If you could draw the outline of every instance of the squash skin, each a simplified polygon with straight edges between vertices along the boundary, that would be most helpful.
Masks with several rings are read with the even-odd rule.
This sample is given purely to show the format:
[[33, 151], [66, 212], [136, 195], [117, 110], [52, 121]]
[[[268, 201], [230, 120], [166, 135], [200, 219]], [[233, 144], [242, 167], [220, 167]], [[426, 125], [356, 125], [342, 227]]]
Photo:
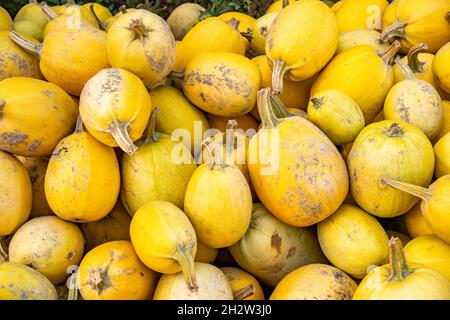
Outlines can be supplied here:
[[162, 81], [170, 72], [175, 62], [175, 40], [171, 32], [169, 27], [163, 19], [155, 14], [143, 9], [139, 9], [130, 13], [127, 13], [118, 18], [115, 22], [108, 30], [107, 37], [107, 49], [109, 61], [112, 67], [125, 69], [133, 73], [143, 80], [144, 84], [148, 87], [155, 85]]
[[364, 127], [365, 123], [363, 114], [360, 108], [352, 98], [344, 92], [336, 90], [327, 90], [318, 93], [311, 98], [308, 107], [308, 119], [319, 128], [332, 140], [334, 144], [341, 145], [353, 142], [358, 134]]
[[339, 25], [339, 29], [341, 33], [361, 29], [380, 29], [382, 26], [382, 19], [384, 11], [389, 4], [387, 0], [343, 0], [341, 5], [334, 11], [336, 15]]
[[199, 287], [197, 292], [190, 291], [187, 287], [181, 273], [173, 274], [163, 274], [157, 285], [153, 300], [233, 300], [233, 293], [230, 285], [224, 273], [218, 268], [210, 264], [196, 262], [195, 265]]
[[96, 15], [99, 19], [101, 22], [105, 22], [113, 16], [109, 9], [102, 5], [98, 3], [94, 2], [90, 2], [82, 5], [81, 7], [89, 10], [90, 12], [91, 10], [90, 6], [91, 7], [93, 4], [93, 9]]
[[439, 178], [442, 176], [450, 174], [450, 134], [446, 134], [445, 136], [438, 140], [434, 147], [435, 159], [436, 159], [435, 166], [435, 178]]
[[358, 45], [369, 45], [375, 48], [380, 53], [385, 52], [389, 47], [389, 45], [379, 40], [380, 35], [381, 35], [378, 31], [365, 29], [356, 30], [340, 33], [338, 45], [336, 52], [338, 54], [348, 49]]
[[261, 203], [254, 203], [250, 226], [245, 235], [235, 244], [228, 249], [240, 267], [255, 276], [268, 286], [274, 287], [290, 272], [299, 267], [313, 263], [325, 263], [326, 259], [321, 250], [314, 229], [312, 228], [298, 228], [285, 224], [268, 211]]
[[[117, 68], [109, 68], [101, 71], [87, 82], [80, 97], [80, 115], [87, 129], [96, 139], [110, 147], [116, 147], [120, 145], [121, 149], [130, 154], [134, 154], [137, 149], [132, 143], [140, 138], [146, 128], [151, 112], [153, 109], [150, 97], [143, 83], [138, 77], [126, 70]], [[113, 136], [119, 132], [128, 137], [124, 138]], [[114, 130], [115, 125], [120, 128]], [[107, 90], [101, 89], [106, 86]]]
[[246, 272], [241, 269], [232, 267], [222, 267], [221, 270], [224, 273], [228, 280], [236, 300], [236, 293], [239, 293], [239, 291], [251, 285], [253, 286], [253, 292], [250, 296], [239, 300], [265, 300], [263, 291], [257, 279], [250, 274]]
[[[440, 273], [430, 268], [419, 265], [411, 264], [406, 261], [402, 246], [398, 238], [393, 238], [389, 241], [390, 249], [390, 263], [372, 269], [360, 283], [357, 288], [353, 296], [353, 300], [446, 300], [450, 299], [450, 281]], [[394, 241], [394, 250], [392, 245]]]
[[[141, 262], [136, 254], [130, 241], [112, 241], [99, 245], [87, 253], [81, 262], [77, 278], [78, 285], [80, 286], [80, 293], [85, 300], [148, 300], [152, 297], [157, 280], [156, 272], [148, 268]], [[103, 280], [104, 288], [95, 283]]]
[[84, 241], [82, 233], [75, 224], [65, 221], [55, 216], [49, 216], [45, 217], [38, 217], [30, 220], [19, 228], [12, 238], [9, 247], [9, 261], [30, 266], [44, 275], [54, 284], [59, 284], [66, 280], [68, 275], [67, 271], [70, 266], [74, 265], [78, 265], [82, 258], [84, 249]]
[[218, 255], [218, 249], [212, 248], [205, 245], [200, 242], [197, 242], [197, 251], [195, 257], [195, 261], [198, 262], [213, 264], [216, 259]]
[[32, 184], [32, 206], [30, 214], [30, 217], [34, 218], [34, 217], [54, 215], [49, 206], [45, 194], [45, 189], [44, 184], [45, 176], [48, 164], [48, 160], [41, 158], [31, 157], [27, 157], [15, 156], [23, 163], [27, 170]]
[[11, 17], [7, 11], [2, 7], [0, 7], [0, 31], [10, 31], [13, 26], [13, 21]]
[[441, 129], [443, 120], [443, 112], [441, 104], [441, 100], [439, 95], [432, 85], [425, 81], [412, 78], [398, 82], [393, 86], [386, 97], [384, 104], [384, 117], [386, 120], [403, 121], [414, 125], [423, 131], [426, 136], [432, 141], [439, 133]]
[[234, 53], [220, 52], [206, 53], [195, 56], [186, 66], [183, 82], [183, 90], [186, 97], [195, 105], [201, 109], [209, 113], [220, 116], [229, 117], [239, 116], [247, 113], [255, 106], [257, 90], [260, 86], [261, 76], [259, 71], [255, 64], [247, 58]]
[[[303, 1], [297, 1], [284, 8], [275, 19], [272, 24], [267, 35], [265, 51], [270, 60], [273, 65], [280, 64], [284, 67], [283, 72], [278, 73], [274, 71], [274, 90], [276, 93], [284, 91], [277, 85], [277, 81], [281, 81], [283, 76], [287, 79], [293, 81], [301, 81], [309, 78], [322, 69], [334, 55], [338, 44], [339, 30], [337, 20], [331, 9], [325, 4], [320, 1], [314, 0], [307, 0]], [[301, 28], [294, 28], [293, 21], [302, 21]]]
[[379, 265], [387, 262], [388, 258], [388, 237], [385, 231], [379, 222], [372, 216], [355, 206], [343, 204], [333, 215], [318, 224], [317, 230], [319, 242], [323, 252], [327, 258], [335, 266], [353, 277], [357, 279], [362, 279], [366, 274], [369, 267], [375, 265]]
[[[241, 12], [232, 11], [228, 11], [228, 12], [223, 13], [217, 17], [227, 22], [233, 19], [237, 20], [239, 23], [237, 28], [240, 33], [247, 33], [252, 31], [250, 30], [253, 30], [256, 20], [256, 19], [251, 16]], [[250, 45], [249, 40], [244, 37], [246, 44], [246, 48], [248, 49]]]
[[[314, 76], [310, 78], [299, 82], [291, 81], [284, 79], [283, 82], [283, 92], [278, 95], [278, 96], [286, 107], [287, 108], [296, 108], [306, 110], [309, 101], [310, 93], [311, 88], [316, 77]], [[272, 69], [269, 63], [267, 56], [259, 56], [252, 59], [252, 60], [257, 66], [261, 73], [261, 81], [260, 88], [272, 88]]]
[[420, 202], [404, 215], [404, 220], [409, 234], [412, 238], [416, 238], [421, 236], [434, 234], [433, 232], [424, 216], [421, 212]]
[[450, 219], [447, 214], [450, 201], [449, 195], [450, 189], [450, 175], [446, 175], [437, 179], [434, 183], [429, 186], [429, 190], [433, 196], [429, 201], [422, 201], [421, 206], [421, 211], [424, 215], [434, 233], [449, 244], [450, 244]]
[[[262, 129], [251, 138], [249, 146], [249, 155], [250, 159], [248, 165], [252, 183], [257, 195], [266, 208], [281, 220], [287, 224], [299, 227], [309, 226], [323, 220], [337, 210], [346, 197], [348, 189], [348, 175], [344, 161], [336, 148], [329, 138], [310, 122], [302, 117], [295, 116], [283, 119], [273, 128], [268, 127]], [[303, 199], [300, 203], [297, 199]], [[268, 159], [272, 163], [267, 163]]]
[[252, 32], [252, 38], [250, 42], [250, 46], [253, 51], [260, 55], [265, 55], [266, 37], [269, 29], [276, 16], [278, 15], [278, 12], [271, 12], [273, 13], [268, 13], [261, 17], [256, 20], [253, 27]]
[[287, 275], [277, 286], [270, 297], [270, 300], [351, 300], [354, 291], [357, 285], [349, 276], [342, 271], [334, 267], [323, 264], [311, 264], [299, 268]]
[[179, 57], [173, 67], [173, 71], [178, 72], [183, 72], [187, 64], [198, 54], [216, 52], [230, 52], [245, 56], [246, 46], [246, 39], [236, 30], [230, 25], [219, 18], [215, 17], [210, 17], [196, 24], [185, 36], [177, 49], [177, 55], [180, 51]]
[[212, 129], [216, 129], [222, 132], [226, 132], [227, 125], [230, 120], [236, 120], [237, 124], [237, 128], [245, 131], [254, 129], [253, 130], [257, 131], [259, 124], [257, 120], [253, 118], [250, 114], [245, 114], [241, 116], [235, 117], [222, 117], [209, 114], [208, 113], [207, 117], [209, 125]]
[[[447, 43], [439, 49], [433, 61], [432, 69], [438, 83], [441, 89], [445, 91], [446, 93], [450, 94], [450, 43]], [[449, 25], [450, 27], [450, 22]]]
[[200, 15], [206, 10], [201, 5], [194, 3], [182, 3], [174, 9], [166, 20], [176, 40], [182, 40], [186, 34], [194, 25], [200, 21]]
[[[278, 1], [274, 1], [268, 8], [265, 13], [266, 14], [272, 13], [274, 12], [278, 12], [282, 10], [283, 8], [283, 1], [281, 0], [276, 0]], [[296, 1], [298, 0], [288, 0], [288, 5]]]
[[0, 82], [0, 99], [6, 101], [6, 105], [2, 108], [0, 120], [0, 149], [17, 155], [41, 157], [50, 155], [60, 140], [71, 133], [74, 127], [77, 115], [77, 110], [72, 98], [56, 85], [40, 80], [29, 78], [18, 77], [6, 79]]
[[0, 203], [2, 204], [0, 207], [0, 237], [13, 234], [20, 226], [28, 220], [30, 214], [32, 197], [32, 190], [30, 178], [24, 165], [17, 159], [13, 156], [0, 150], [0, 170], [2, 173], [2, 178], [0, 181]]
[[231, 246], [242, 238], [247, 230], [251, 219], [252, 198], [250, 188], [242, 172], [235, 165], [223, 165], [219, 164], [212, 168], [207, 164], [201, 164], [194, 172], [187, 186], [184, 204], [184, 210], [191, 221], [197, 234], [198, 240], [204, 244], [213, 248], [222, 248]]
[[411, 240], [404, 248], [405, 255], [408, 261], [415, 264], [419, 264], [439, 272], [443, 275], [450, 281], [450, 245], [436, 236], [434, 235], [424, 235]]
[[33, 269], [24, 265], [11, 262], [4, 262], [0, 264], [0, 300], [57, 300], [58, 298], [57, 291], [50, 281], [41, 274]]
[[368, 122], [382, 109], [383, 103], [389, 91], [394, 84], [394, 73], [392, 67], [379, 56], [376, 49], [370, 46], [361, 45], [344, 51], [335, 57], [319, 75], [312, 87], [310, 95], [314, 95], [321, 91], [331, 89], [339, 90], [344, 92], [351, 96], [359, 106], [364, 115], [366, 123]]
[[197, 250], [197, 236], [192, 224], [184, 212], [180, 209], [171, 203], [166, 201], [150, 201], [139, 209], [133, 217], [130, 227], [130, 234], [132, 243], [140, 260], [147, 266], [153, 270], [166, 274], [174, 274], [181, 271], [184, 279], [185, 286], [192, 290], [198, 287], [196, 279], [197, 270], [195, 268], [194, 258]]
[[120, 187], [120, 176], [118, 162], [113, 149], [99, 142], [87, 132], [77, 132], [60, 141], [50, 159], [45, 178], [45, 193], [50, 207], [55, 214], [61, 218], [68, 221], [85, 223], [99, 220], [106, 216], [113, 208], [118, 198]]
[[397, 35], [395, 31], [391, 34], [387, 34], [383, 39], [397, 38], [401, 41], [402, 47], [402, 53], [407, 53], [412, 46], [422, 43], [426, 43], [428, 47], [428, 51], [432, 53], [436, 53], [440, 47], [450, 40], [450, 25], [445, 17], [450, 8], [450, 3], [446, 0], [435, 0], [431, 1], [423, 0], [402, 0], [391, 3], [385, 12], [383, 19], [383, 34], [389, 28], [391, 28], [399, 23], [405, 23], [404, 30], [400, 28], [398, 32], [406, 38], [404, 39]]
[[[106, 32], [90, 27], [82, 27], [78, 29], [63, 29], [53, 32], [46, 37], [43, 43], [41, 54], [40, 67], [42, 73], [48, 81], [54, 83], [63, 89], [68, 93], [75, 96], [80, 96], [82, 90], [88, 80], [101, 70], [109, 67], [106, 51]], [[86, 54], [86, 48], [89, 48], [89, 54]]]
[[85, 248], [87, 252], [100, 245], [107, 242], [121, 240], [130, 240], [129, 228], [131, 221], [131, 217], [121, 204], [121, 201], [118, 201], [113, 209], [107, 216], [100, 220], [88, 223], [80, 224], [79, 226], [83, 234], [85, 241]]
[[[427, 187], [431, 181], [434, 169], [434, 155], [431, 144], [426, 136], [417, 128], [404, 122], [395, 122], [388, 119], [365, 127], [360, 133], [354, 142], [346, 163], [350, 174], [350, 183], [352, 195], [359, 206], [367, 212], [379, 217], [396, 217], [410, 210], [417, 202], [417, 198], [384, 185], [380, 180], [383, 175], [389, 177]], [[391, 137], [385, 134], [391, 128]], [[401, 136], [396, 137], [397, 133]]]
[[444, 136], [449, 132], [450, 132], [450, 101], [442, 100], [441, 103], [442, 103], [443, 113], [443, 122], [441, 130], [438, 135], [435, 139], [435, 143], [436, 142]]
[[204, 113], [193, 105], [186, 99], [181, 91], [169, 86], [162, 85], [150, 91], [152, 106], [158, 107], [160, 111], [156, 119], [156, 124], [155, 128], [157, 132], [165, 133], [171, 136], [177, 129], [183, 129], [189, 131], [190, 141], [185, 141], [188, 148], [195, 154], [200, 150], [200, 144], [203, 137], [198, 138], [199, 141], [195, 141], [195, 128], [200, 124], [202, 134], [210, 127], [208, 121]]
[[[19, 10], [14, 18], [14, 24], [13, 28], [18, 32], [34, 38], [39, 41], [43, 41], [43, 33], [48, 21], [46, 17], [43, 13], [41, 7], [36, 3], [28, 3]], [[8, 31], [11, 29], [9, 27]]]
[[39, 79], [42, 79], [42, 75], [39, 68], [39, 61], [36, 56], [35, 57], [18, 46], [11, 40], [7, 31], [0, 31], [0, 58], [2, 62], [0, 69], [0, 81], [12, 77], [27, 77]]
[[121, 171], [122, 179], [121, 196], [122, 202], [129, 213], [132, 217], [140, 207], [153, 200], [169, 201], [182, 210], [186, 191], [188, 183], [197, 166], [189, 150], [183, 145], [181, 145], [183, 157], [188, 163], [174, 163], [175, 158], [174, 150], [180, 147], [178, 142], [172, 140], [170, 136], [165, 134], [155, 133], [157, 137], [157, 141], [149, 139], [140, 144], [137, 154], [131, 156], [127, 154], [123, 155], [121, 161]]

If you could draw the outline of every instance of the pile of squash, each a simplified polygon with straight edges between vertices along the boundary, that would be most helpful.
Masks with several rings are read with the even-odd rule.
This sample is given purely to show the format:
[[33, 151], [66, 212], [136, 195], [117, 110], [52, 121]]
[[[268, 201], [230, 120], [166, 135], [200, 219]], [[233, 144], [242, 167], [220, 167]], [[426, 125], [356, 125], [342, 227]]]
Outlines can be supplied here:
[[253, 17], [241, 12], [227, 12], [217, 16], [195, 3], [185, 3], [177, 7], [166, 20], [144, 8], [122, 8], [115, 15], [98, 3], [77, 4], [73, 1], [54, 7], [31, 0], [13, 19], [0, 6], [0, 299], [84, 299], [150, 299], [283, 300], [287, 299], [374, 300], [450, 299], [450, 0], [344, 0], [336, 1], [303, 0], [274, 2], [262, 17]]

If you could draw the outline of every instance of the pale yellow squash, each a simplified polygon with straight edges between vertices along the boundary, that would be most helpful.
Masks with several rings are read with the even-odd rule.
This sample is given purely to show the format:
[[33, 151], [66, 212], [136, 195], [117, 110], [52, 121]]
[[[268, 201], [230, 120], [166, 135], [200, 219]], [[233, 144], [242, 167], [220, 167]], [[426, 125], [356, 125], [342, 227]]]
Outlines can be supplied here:
[[45, 178], [45, 193], [51, 209], [56, 215], [65, 220], [84, 223], [100, 220], [106, 216], [113, 208], [118, 198], [120, 187], [120, 175], [118, 162], [114, 150], [98, 141], [87, 132], [83, 132], [82, 127], [78, 126], [74, 134], [70, 135], [59, 142], [49, 162]]
[[336, 90], [328, 90], [319, 92], [312, 96], [308, 105], [308, 119], [317, 126], [337, 145], [341, 145], [353, 142], [360, 131], [364, 128], [365, 124], [364, 116], [360, 108], [352, 98], [344, 92]]
[[10, 16], [7, 10], [2, 7], [0, 7], [0, 31], [10, 31], [13, 25], [13, 21]]
[[278, 285], [270, 296], [270, 300], [351, 300], [357, 285], [349, 276], [342, 271], [334, 267], [323, 264], [311, 264], [297, 269], [286, 276]]
[[266, 38], [269, 30], [272, 23], [275, 19], [279, 12], [272, 12], [264, 15], [256, 20], [253, 26], [251, 33], [251, 37], [250, 46], [252, 50], [258, 54], [263, 55], [265, 54]]
[[[273, 89], [276, 94], [283, 92], [283, 77], [292, 81], [299, 81], [307, 79], [314, 75], [324, 67], [333, 56], [337, 48], [339, 33], [337, 20], [331, 9], [323, 2], [316, 0], [304, 0], [294, 2], [281, 11], [272, 24], [267, 35], [265, 51], [273, 66], [273, 74], [272, 79]], [[298, 21], [302, 21], [300, 25], [296, 25]]]
[[77, 109], [71, 97], [58, 86], [48, 82], [32, 78], [17, 77], [6, 79], [0, 82], [0, 149], [22, 156], [35, 156], [39, 157], [51, 155], [58, 142], [72, 131], [75, 125], [77, 114]]
[[23, 265], [11, 262], [0, 263], [0, 300], [57, 300], [58, 298], [57, 291], [53, 285], [45, 276], [31, 268]]
[[439, 133], [441, 129], [443, 121], [443, 111], [439, 94], [431, 84], [423, 80], [417, 79], [412, 71], [407, 64], [397, 57], [396, 62], [401, 69], [405, 76], [405, 80], [400, 81], [393, 86], [387, 95], [384, 104], [384, 117], [386, 120], [403, 121], [413, 125], [421, 129], [431, 142]]
[[121, 240], [130, 240], [129, 228], [130, 228], [131, 218], [119, 200], [112, 211], [107, 216], [100, 220], [92, 222], [80, 224], [79, 226], [83, 234], [85, 241], [85, 250], [87, 252], [101, 244], [112, 241]]
[[2, 175], [0, 182], [0, 238], [12, 234], [24, 223], [28, 220], [30, 213], [32, 203], [32, 188], [30, 178], [24, 165], [17, 159], [13, 156], [0, 150], [0, 171]]
[[250, 273], [255, 276], [265, 284], [271, 287], [275, 287], [287, 274], [299, 267], [313, 263], [325, 263], [326, 259], [321, 250], [315, 232], [314, 228], [299, 228], [288, 225], [279, 220], [260, 203], [254, 203], [251, 221], [249, 229], [241, 240], [229, 249], [234, 259], [242, 269]]
[[406, 259], [403, 250], [401, 242], [398, 238], [392, 238], [389, 242], [389, 255], [390, 263], [385, 265], [380, 266], [371, 270], [358, 286], [353, 296], [353, 300], [450, 300], [450, 281], [438, 272], [426, 267], [420, 265], [410, 264]]
[[196, 3], [186, 2], [188, 3], [183, 3], [176, 7], [170, 14], [166, 21], [170, 28], [176, 40], [182, 40], [186, 34], [195, 24], [199, 22], [203, 14], [206, 9], [200, 5]]
[[346, 93], [355, 100], [361, 109], [367, 123], [381, 110], [386, 96], [391, 88], [394, 84], [394, 73], [391, 65], [400, 47], [399, 42], [395, 42], [389, 49], [382, 53], [377, 52], [377, 49], [368, 45], [362, 45], [354, 47], [344, 51], [335, 57], [319, 75], [315, 81], [311, 90], [311, 95], [324, 90], [333, 89], [342, 91]]
[[250, 139], [248, 165], [252, 183], [257, 195], [266, 208], [285, 223], [299, 227], [310, 226], [326, 218], [339, 208], [347, 195], [348, 187], [348, 174], [344, 161], [335, 146], [324, 133], [310, 122], [301, 117], [295, 116], [284, 118], [277, 117], [274, 113], [274, 107], [283, 107], [272, 102], [269, 93], [270, 89], [266, 88], [259, 91], [258, 96], [258, 109], [262, 119], [262, 128]]
[[333, 215], [318, 224], [317, 230], [319, 243], [326, 257], [333, 265], [357, 279], [362, 279], [368, 271], [369, 267], [386, 263], [388, 258], [388, 237], [385, 231], [379, 222], [372, 216], [355, 206], [343, 204]]
[[439, 272], [449, 280], [450, 280], [450, 245], [434, 235], [425, 235], [416, 238], [408, 243], [404, 248], [404, 251], [407, 261], [415, 264], [419, 264]]
[[338, 47], [336, 51], [336, 55], [346, 50], [359, 45], [369, 45], [373, 47], [380, 53], [385, 52], [389, 48], [389, 44], [382, 42], [379, 38], [381, 34], [378, 31], [365, 29], [356, 30], [340, 33], [339, 38]]
[[436, 159], [435, 166], [435, 177], [438, 178], [442, 176], [450, 174], [450, 134], [447, 134], [438, 140], [434, 147], [435, 159]]
[[450, 40], [450, 24], [448, 21], [448, 13], [450, 10], [450, 2], [447, 0], [397, 0], [389, 5], [383, 17], [383, 32], [381, 38], [384, 41], [396, 39], [400, 40], [402, 45], [402, 53], [407, 53], [412, 46], [422, 43], [427, 44], [429, 52], [436, 53], [440, 47]]
[[184, 210], [194, 226], [199, 241], [213, 248], [221, 248], [228, 247], [239, 241], [245, 234], [250, 224], [252, 205], [252, 197], [250, 188], [243, 173], [234, 165], [226, 162], [219, 157], [214, 157], [212, 152], [218, 148], [212, 140], [205, 140], [206, 149], [210, 156], [211, 161], [207, 164], [200, 165], [194, 172], [187, 186], [184, 204]]
[[426, 219], [422, 213], [420, 209], [420, 202], [404, 215], [404, 220], [409, 234], [412, 238], [416, 238], [420, 236], [428, 235], [433, 234], [433, 232], [430, 227]]
[[421, 130], [416, 127], [404, 122], [386, 120], [367, 125], [360, 133], [354, 142], [347, 160], [347, 164], [350, 176], [350, 183], [352, 195], [360, 207], [369, 213], [379, 217], [390, 218], [398, 216], [410, 210], [418, 201], [415, 197], [389, 187], [381, 183], [381, 178], [384, 176], [420, 185], [426, 187], [430, 184], [433, 175], [434, 165], [434, 155], [431, 143]]
[[197, 238], [193, 227], [186, 214], [177, 207], [171, 203], [166, 201], [150, 201], [139, 209], [133, 217], [130, 227], [130, 234], [132, 243], [140, 260], [151, 269], [164, 274], [174, 274], [182, 271], [185, 286], [190, 290], [195, 292], [198, 288], [194, 259], [197, 248]]
[[151, 99], [142, 81], [136, 76], [130, 72], [119, 68], [109, 68], [101, 71], [89, 80], [83, 90], [80, 97], [80, 115], [88, 131], [97, 139], [101, 142], [111, 147], [115, 147], [119, 146], [123, 151], [129, 154], [135, 154], [138, 148], [132, 143], [141, 137], [147, 125], [152, 109]]
[[247, 113], [255, 106], [257, 90], [260, 88], [261, 76], [259, 71], [255, 64], [247, 58], [236, 53], [222, 52], [213, 52], [196, 55], [186, 66], [182, 85], [185, 96], [196, 106], [209, 113], [220, 116], [228, 117], [239, 116]]
[[148, 87], [155, 85], [162, 81], [170, 72], [175, 62], [175, 40], [166, 22], [159, 16], [147, 10], [139, 9], [138, 10], [124, 14], [115, 21], [113, 26], [108, 29], [107, 36], [107, 49], [109, 61], [112, 67], [121, 68], [125, 69], [133, 73], [143, 80], [144, 84]]
[[214, 265], [197, 262], [195, 264], [195, 269], [197, 274], [198, 290], [196, 291], [191, 291], [186, 284], [181, 273], [173, 274], [169, 275], [165, 274], [161, 277], [157, 285], [153, 300], [233, 300], [233, 292], [228, 280], [223, 272]]
[[86, 300], [148, 300], [152, 297], [157, 280], [157, 273], [146, 267], [139, 259], [130, 241], [112, 241], [100, 245], [87, 253], [81, 262], [77, 276], [77, 282], [82, 297]]
[[38, 217], [30, 220], [19, 228], [12, 238], [9, 247], [9, 261], [29, 266], [38, 271], [48, 278], [54, 285], [59, 284], [66, 280], [68, 276], [67, 270], [71, 266], [78, 265], [83, 256], [84, 246], [84, 241], [83, 236], [80, 230], [75, 224], [63, 220], [55, 216], [47, 216], [45, 217]]

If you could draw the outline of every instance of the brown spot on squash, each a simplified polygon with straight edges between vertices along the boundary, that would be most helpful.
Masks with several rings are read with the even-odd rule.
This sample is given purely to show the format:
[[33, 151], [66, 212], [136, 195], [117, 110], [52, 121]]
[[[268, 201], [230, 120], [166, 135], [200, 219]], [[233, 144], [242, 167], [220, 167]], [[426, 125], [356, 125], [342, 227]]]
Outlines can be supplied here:
[[282, 240], [277, 231], [275, 231], [272, 236], [271, 239], [271, 247], [277, 249], [278, 254], [282, 253], [281, 252], [281, 246]]

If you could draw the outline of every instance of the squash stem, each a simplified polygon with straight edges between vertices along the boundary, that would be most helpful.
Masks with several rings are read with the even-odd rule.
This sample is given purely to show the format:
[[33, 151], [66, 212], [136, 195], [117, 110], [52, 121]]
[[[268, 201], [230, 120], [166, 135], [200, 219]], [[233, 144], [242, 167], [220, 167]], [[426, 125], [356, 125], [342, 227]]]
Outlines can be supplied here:
[[408, 183], [393, 180], [384, 176], [382, 177], [381, 178], [381, 182], [401, 191], [402, 191], [420, 198], [424, 201], [428, 201], [430, 200], [432, 196], [432, 192], [428, 189]]
[[445, 17], [446, 19], [450, 24], [450, 11], [448, 12], [447, 13]]
[[228, 24], [234, 29], [239, 32], [239, 29], [240, 21], [235, 18], [231, 18], [230, 20], [224, 21]]
[[83, 123], [81, 117], [82, 116], [78, 116], [75, 129], [74, 133], [82, 133], [84, 128]]
[[397, 56], [395, 59], [396, 64], [398, 65], [402, 73], [407, 80], [415, 80], [415, 77], [413, 72], [410, 68], [400, 57], [401, 56]]
[[157, 116], [159, 115], [160, 111], [159, 107], [157, 107], [152, 111], [148, 124], [147, 133], [145, 141], [145, 143], [157, 142], [160, 140], [160, 136], [156, 133], [156, 124]]
[[258, 111], [260, 115], [262, 122], [264, 128], [275, 128], [279, 121], [277, 117], [275, 116], [274, 111], [271, 104], [270, 97], [270, 88], [265, 88], [258, 91], [257, 96], [257, 103]]
[[41, 55], [41, 53], [43, 45], [34, 43], [24, 38], [18, 34], [14, 31], [11, 31], [9, 34], [11, 39], [18, 45], [22, 48], [38, 55]]
[[406, 23], [397, 20], [383, 31], [380, 36], [380, 40], [385, 41], [383, 42], [388, 42], [392, 39], [396, 39], [400, 38], [401, 39], [406, 39], [405, 30]]
[[316, 110], [320, 108], [323, 104], [324, 103], [322, 98], [321, 98], [314, 97], [310, 99], [311, 102], [313, 106]]
[[127, 13], [127, 7], [124, 3], [124, 5], [121, 5], [118, 9], [118, 11], [122, 13], [123, 14]]
[[[237, 148], [237, 142], [235, 130], [236, 130], [238, 126], [238, 122], [236, 120], [232, 119], [233, 120], [228, 120], [227, 125], [225, 131], [225, 138], [223, 142], [225, 145], [226, 154], [225, 157], [225, 162], [229, 163], [229, 162], [233, 163], [232, 157], [235, 149]], [[227, 161], [229, 160], [229, 157], [231, 161]]]
[[105, 23], [99, 19], [98, 15], [96, 14], [94, 4], [91, 4], [89, 7], [90, 10], [92, 14], [96, 20], [101, 30], [106, 31], [107, 27], [106, 23]]
[[412, 47], [409, 51], [407, 55], [408, 64], [409, 68], [414, 72], [412, 73], [420, 73], [424, 72], [424, 68], [423, 67], [425, 63], [419, 61], [419, 53], [426, 52], [424, 51], [428, 49], [428, 47], [425, 43], [421, 43]]
[[133, 19], [130, 24], [129, 29], [132, 31], [134, 35], [134, 39], [143, 39], [146, 37], [147, 31], [141, 19]]
[[397, 54], [401, 48], [401, 45], [399, 41], [397, 40], [395, 40], [387, 50], [383, 53], [382, 53], [380, 57], [383, 59], [386, 64], [391, 65], [392, 65], [395, 58]]
[[284, 8], [288, 6], [289, 4], [289, 0], [283, 0], [282, 3], [282, 8]]
[[72, 300], [70, 301], [78, 300], [78, 293], [77, 280], [78, 274], [79, 273], [75, 272], [70, 276], [69, 281], [69, 290], [67, 300]]
[[390, 273], [387, 281], [401, 281], [405, 279], [412, 271], [408, 269], [407, 262], [403, 251], [403, 247], [400, 239], [395, 237], [391, 237], [389, 241], [389, 253]]
[[51, 21], [57, 18], [58, 16], [56, 12], [49, 6], [47, 5], [45, 1], [41, 3], [42, 11], [44, 15], [47, 19], [49, 21]]
[[213, 170], [216, 165], [222, 167], [227, 167], [227, 166], [224, 162], [222, 154], [222, 149], [218, 150], [216, 142], [214, 142], [209, 136], [202, 141], [201, 145], [203, 149], [205, 149], [209, 156], [210, 160], [208, 164], [210, 168], [210, 170]]
[[249, 285], [233, 293], [234, 300], [243, 300], [255, 294], [256, 292], [255, 288], [252, 283]]
[[0, 263], [7, 261], [8, 257], [8, 252], [6, 242], [6, 238], [4, 237], [0, 237]]
[[273, 90], [273, 94], [277, 95], [283, 92], [283, 81], [285, 73], [289, 70], [288, 66], [281, 60], [277, 60], [273, 62], [272, 82]]
[[179, 72], [173, 71], [171, 72], [170, 72], [168, 77], [171, 78], [175, 78], [181, 80], [184, 78], [184, 72]]
[[130, 155], [133, 155], [137, 153], [137, 147], [133, 143], [129, 135], [127, 130], [130, 125], [130, 122], [120, 122], [114, 118], [109, 127], [106, 131], [110, 133], [123, 151]]
[[191, 251], [191, 248], [186, 246], [178, 246], [175, 253], [173, 257], [180, 265], [188, 288], [191, 292], [198, 292], [198, 286], [196, 278], [195, 265], [194, 258], [190, 251]]
[[69, 7], [75, 4], [75, 0], [67, 0], [66, 5], [66, 7]]
[[282, 118], [284, 118], [292, 116], [292, 114], [288, 111], [283, 103], [279, 97], [275, 95], [271, 95], [270, 98], [274, 111], [277, 117]]
[[37, 0], [29, 0], [29, 3], [32, 4], [38, 4]]

